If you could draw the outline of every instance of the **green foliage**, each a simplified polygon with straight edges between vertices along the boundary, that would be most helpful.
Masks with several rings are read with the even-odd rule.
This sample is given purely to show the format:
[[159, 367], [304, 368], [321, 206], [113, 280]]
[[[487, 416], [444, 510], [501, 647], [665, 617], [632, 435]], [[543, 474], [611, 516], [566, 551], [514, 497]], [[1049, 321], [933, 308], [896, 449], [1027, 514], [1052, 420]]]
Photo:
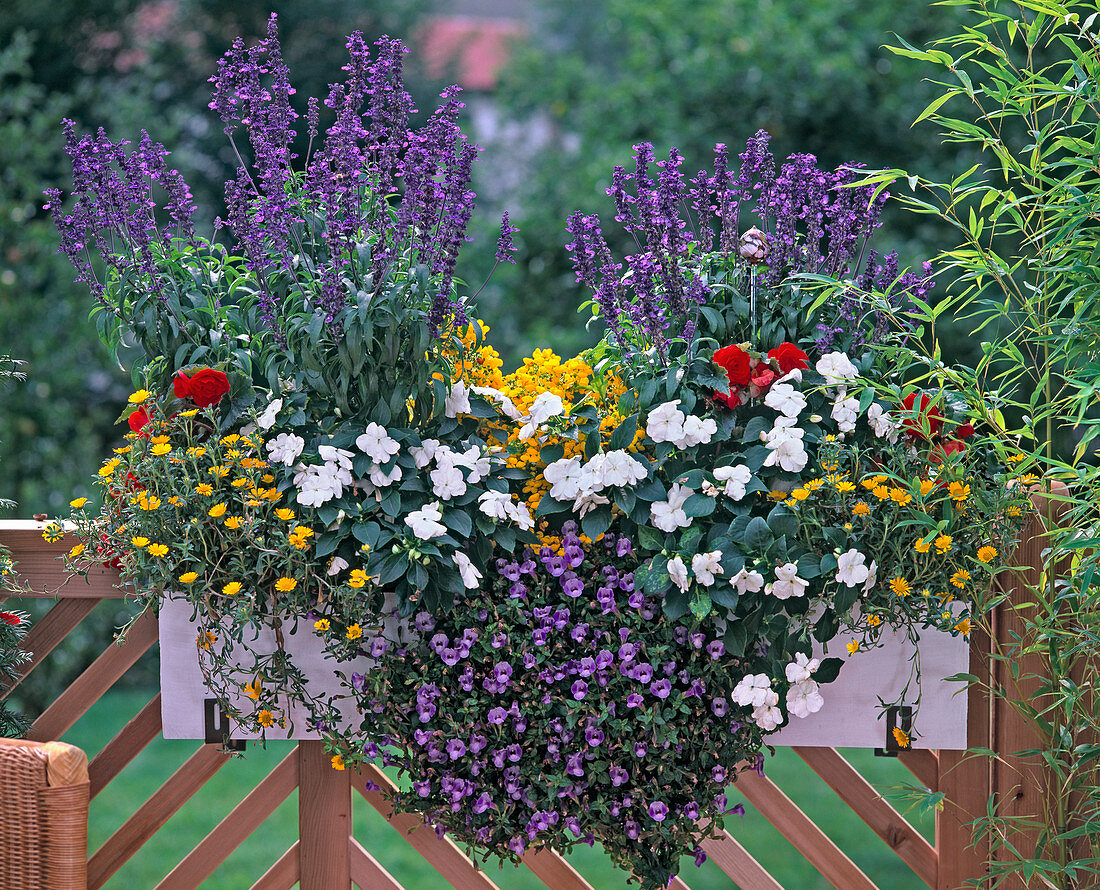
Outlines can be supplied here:
[[[996, 882], [1011, 880], [1063, 890], [1096, 885], [1100, 784], [1095, 743], [1100, 726], [1098, 608], [1095, 513], [1100, 481], [1096, 457], [1098, 371], [1096, 345], [1100, 329], [1098, 254], [1100, 177], [1096, 168], [1100, 66], [1096, 3], [1038, 0], [1024, 4], [964, 0], [970, 26], [923, 48], [903, 42], [894, 53], [926, 64], [940, 90], [920, 116], [934, 123], [948, 142], [982, 149], [982, 162], [941, 183], [914, 176], [901, 188], [910, 209], [950, 224], [957, 240], [940, 258], [955, 280], [960, 299], [921, 308], [920, 318], [932, 334], [929, 367], [939, 371], [940, 350], [934, 335], [948, 314], [966, 317], [987, 340], [975, 368], [946, 371], [971, 398], [991, 406], [989, 422], [1000, 426], [1005, 442], [1018, 443], [1050, 494], [1041, 500], [1040, 519], [1050, 535], [1034, 582], [1014, 593], [1024, 631], [994, 655], [1009, 682], [991, 692], [1031, 728], [1037, 743], [1026, 752], [974, 751], [979, 756], [1015, 755], [1048, 793], [1040, 813], [1006, 816], [994, 800], [986, 813], [973, 813], [975, 833], [992, 843], [990, 872]], [[874, 176], [884, 183], [908, 175], [893, 169]]]

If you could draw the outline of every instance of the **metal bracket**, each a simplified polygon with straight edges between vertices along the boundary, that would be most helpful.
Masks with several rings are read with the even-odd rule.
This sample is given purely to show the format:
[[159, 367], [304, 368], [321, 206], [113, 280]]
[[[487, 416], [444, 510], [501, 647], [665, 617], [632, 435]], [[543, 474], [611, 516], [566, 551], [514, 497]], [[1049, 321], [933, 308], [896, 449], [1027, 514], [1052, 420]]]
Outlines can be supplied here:
[[228, 750], [241, 752], [247, 748], [244, 740], [232, 740], [231, 735], [231, 723], [225, 709], [219, 706], [217, 699], [207, 697], [204, 701], [205, 715], [205, 742], [209, 744], [221, 744]]
[[890, 706], [886, 712], [885, 747], [873, 749], [876, 757], [897, 757], [899, 752], [906, 749], [901, 748], [893, 734], [893, 730], [899, 726], [899, 716], [900, 718], [900, 727], [906, 734], [911, 734], [911, 730], [913, 710], [911, 706]]

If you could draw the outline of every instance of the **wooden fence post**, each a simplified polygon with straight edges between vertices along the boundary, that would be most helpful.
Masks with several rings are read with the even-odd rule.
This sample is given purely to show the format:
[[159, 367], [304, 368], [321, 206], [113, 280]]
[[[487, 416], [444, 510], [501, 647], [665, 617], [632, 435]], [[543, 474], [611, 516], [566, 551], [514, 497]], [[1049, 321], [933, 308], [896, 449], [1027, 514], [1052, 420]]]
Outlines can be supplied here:
[[298, 745], [299, 767], [300, 890], [350, 890], [351, 784], [348, 772], [334, 769], [321, 741], [301, 741]]

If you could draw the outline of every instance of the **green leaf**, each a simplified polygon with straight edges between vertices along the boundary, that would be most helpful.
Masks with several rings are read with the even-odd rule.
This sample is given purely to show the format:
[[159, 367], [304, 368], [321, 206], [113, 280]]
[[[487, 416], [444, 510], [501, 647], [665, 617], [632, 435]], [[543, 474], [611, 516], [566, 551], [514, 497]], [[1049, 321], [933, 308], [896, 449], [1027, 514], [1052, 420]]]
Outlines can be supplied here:
[[689, 610], [689, 603], [687, 593], [679, 589], [679, 587], [674, 587], [665, 595], [662, 605], [664, 613], [669, 620], [675, 620], [684, 616]]
[[696, 493], [688, 498], [683, 507], [685, 514], [689, 517], [701, 517], [709, 515], [714, 512], [716, 505], [716, 499], [712, 498], [700, 493]]
[[739, 595], [734, 588], [723, 584], [717, 584], [709, 590], [711, 598], [715, 604], [726, 608], [732, 611], [737, 607], [739, 600]]
[[814, 674], [814, 679], [820, 683], [829, 683], [835, 681], [841, 669], [845, 663], [843, 659], [834, 657], [822, 659], [820, 666]]
[[639, 544], [642, 549], [649, 551], [659, 551], [664, 549], [665, 539], [665, 534], [648, 525], [642, 525], [638, 527], [636, 532]]
[[785, 536], [792, 539], [796, 536], [798, 529], [798, 518], [784, 505], [780, 502], [772, 509], [767, 518], [767, 525], [775, 536]]
[[758, 551], [766, 549], [773, 542], [774, 536], [766, 520], [761, 517], [753, 517], [749, 522], [745, 533], [744, 544], [749, 550]]
[[711, 598], [706, 590], [696, 585], [690, 599], [689, 606], [692, 613], [698, 620], [702, 620], [710, 614], [712, 606]]
[[585, 514], [581, 521], [582, 532], [593, 540], [605, 533], [610, 526], [612, 519], [611, 511], [607, 505], [601, 505]]
[[450, 529], [454, 531], [462, 538], [469, 538], [473, 531], [473, 523], [471, 518], [465, 511], [459, 510], [445, 510], [443, 516], [443, 524]]
[[607, 446], [609, 450], [616, 450], [625, 449], [632, 444], [638, 428], [638, 414], [633, 414], [622, 421], [609, 438]]

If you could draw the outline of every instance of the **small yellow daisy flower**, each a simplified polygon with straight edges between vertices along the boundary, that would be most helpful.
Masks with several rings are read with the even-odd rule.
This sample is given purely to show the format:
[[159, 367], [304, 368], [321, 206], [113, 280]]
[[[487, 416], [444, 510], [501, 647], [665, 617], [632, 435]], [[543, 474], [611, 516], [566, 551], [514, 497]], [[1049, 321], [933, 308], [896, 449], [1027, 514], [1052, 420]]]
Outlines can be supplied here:
[[337, 754], [331, 758], [331, 765], [334, 770], [343, 771], [346, 767], [344, 759], [341, 755]]
[[180, 412], [180, 416], [187, 418], [193, 417], [198, 414], [198, 409], [191, 409]]
[[359, 624], [357, 623], [348, 627], [345, 635], [348, 640], [353, 640], [361, 638], [363, 634], [363, 632]]
[[223, 595], [232, 596], [238, 594], [242, 587], [241, 582], [232, 581], [234, 582], [229, 582], [223, 586], [222, 591]]
[[98, 474], [101, 477], [107, 478], [114, 474], [115, 466], [109, 463], [99, 469]]
[[911, 743], [910, 736], [905, 730], [900, 727], [894, 727], [892, 731], [893, 736], [899, 748], [909, 748]]
[[768, 499], [775, 501], [782, 501], [787, 499], [789, 495], [788, 492], [780, 490], [772, 490], [767, 493]]
[[231, 472], [229, 467], [219, 465], [208, 468], [208, 473], [218, 478], [223, 478]]
[[64, 536], [64, 532], [62, 526], [57, 522], [50, 522], [45, 527], [42, 533], [43, 539], [50, 543], [56, 543], [62, 540]]
[[291, 521], [295, 519], [295, 515], [293, 510], [286, 508], [282, 508], [275, 510], [275, 514], [280, 520], [287, 521]]
[[275, 586], [277, 591], [284, 592], [289, 592], [294, 590], [297, 586], [297, 580], [289, 577], [280, 577], [276, 582]]
[[802, 487], [794, 488], [790, 493], [790, 497], [796, 501], [805, 501], [810, 495], [810, 491]]
[[881, 500], [886, 500], [890, 498], [891, 489], [885, 485], [878, 485], [871, 489], [871, 494]]
[[896, 596], [904, 597], [909, 596], [911, 592], [911, 588], [908, 582], [904, 579], [900, 577], [895, 577], [888, 582], [891, 589]]
[[890, 488], [889, 493], [890, 499], [900, 506], [907, 506], [912, 500], [912, 495], [906, 490], [899, 488]]
[[952, 547], [952, 537], [945, 534], [941, 534], [936, 537], [933, 543], [939, 554], [944, 554], [950, 551]]
[[860, 648], [860, 642], [857, 640], [851, 640], [847, 645], [847, 650], [850, 655], [856, 653]]
[[972, 621], [968, 618], [963, 618], [955, 624], [954, 629], [964, 636], [968, 636], [972, 630]]
[[152, 394], [148, 390], [140, 389], [128, 396], [128, 402], [131, 404], [141, 404], [150, 398]]
[[922, 538], [918, 538], [914, 544], [914, 550], [918, 553], [925, 554], [929, 552], [933, 543]]
[[194, 459], [198, 459], [206, 455], [206, 448], [202, 446], [192, 446], [187, 449], [187, 457]]
[[258, 678], [256, 681], [246, 684], [244, 688], [246, 696], [253, 700], [257, 700], [262, 692], [262, 683]]
[[165, 443], [153, 445], [151, 451], [154, 456], [163, 456], [169, 454], [172, 450], [172, 445]]
[[128, 453], [132, 450], [132, 446], [128, 445], [112, 449], [114, 453], [120, 455]]
[[239, 529], [243, 523], [242, 517], [238, 516], [230, 516], [225, 519], [224, 522], [225, 527], [234, 530]]
[[965, 570], [959, 570], [952, 575], [951, 582], [956, 588], [962, 589], [971, 578], [970, 572]]
[[186, 584], [191, 584], [198, 578], [198, 574], [193, 571], [189, 571], [180, 575], [178, 578], [179, 582]]
[[200, 483], [195, 488], [195, 492], [200, 495], [207, 496], [211, 495], [213, 492], [213, 487], [206, 483]]
[[85, 547], [83, 544], [77, 544], [70, 550], [68, 554], [70, 558], [74, 558], [78, 557], [84, 553]]
[[147, 552], [154, 557], [163, 557], [168, 554], [169, 549], [167, 545], [156, 543], [148, 545]]
[[361, 588], [366, 584], [368, 577], [367, 573], [361, 569], [355, 569], [350, 574], [348, 585], [353, 588]]
[[232, 486], [236, 488], [241, 488], [249, 485], [250, 483], [248, 479], [243, 478], [239, 478], [232, 481]]
[[961, 483], [956, 481], [949, 484], [949, 495], [951, 499], [958, 502], [962, 502], [968, 499], [971, 492], [969, 484]]
[[875, 614], [867, 615], [867, 624], [870, 626], [876, 626], [880, 624], [882, 619], [879, 615]]
[[269, 710], [263, 709], [258, 712], [257, 717], [257, 721], [262, 727], [267, 728], [271, 727], [274, 723], [274, 716]]
[[86, 504], [88, 499], [86, 497], [82, 497], [70, 501], [70, 507], [74, 509], [80, 509]]
[[208, 511], [208, 515], [215, 518], [221, 517], [225, 513], [227, 508], [225, 503], [221, 502], [211, 507]]
[[988, 564], [997, 557], [998, 551], [994, 547], [986, 545], [982, 547], [978, 550], [977, 557], [981, 562]]
[[330, 620], [322, 618], [315, 622], [314, 627], [317, 632], [323, 633], [328, 632], [330, 628]]
[[870, 507], [866, 502], [860, 501], [852, 507], [852, 515], [859, 517], [870, 515], [871, 509]]
[[837, 491], [843, 493], [848, 493], [856, 490], [856, 485], [850, 481], [846, 480], [837, 483], [836, 486]]
[[918, 487], [919, 493], [921, 497], [927, 497], [935, 487], [935, 483], [931, 480], [923, 479], [919, 481]]
[[136, 548], [139, 549], [145, 548], [150, 543], [149, 539], [143, 536], [135, 536], [131, 538], [131, 545]]
[[197, 635], [196, 640], [196, 646], [208, 651], [217, 640], [216, 634], [208, 631], [204, 632], [200, 631]]

